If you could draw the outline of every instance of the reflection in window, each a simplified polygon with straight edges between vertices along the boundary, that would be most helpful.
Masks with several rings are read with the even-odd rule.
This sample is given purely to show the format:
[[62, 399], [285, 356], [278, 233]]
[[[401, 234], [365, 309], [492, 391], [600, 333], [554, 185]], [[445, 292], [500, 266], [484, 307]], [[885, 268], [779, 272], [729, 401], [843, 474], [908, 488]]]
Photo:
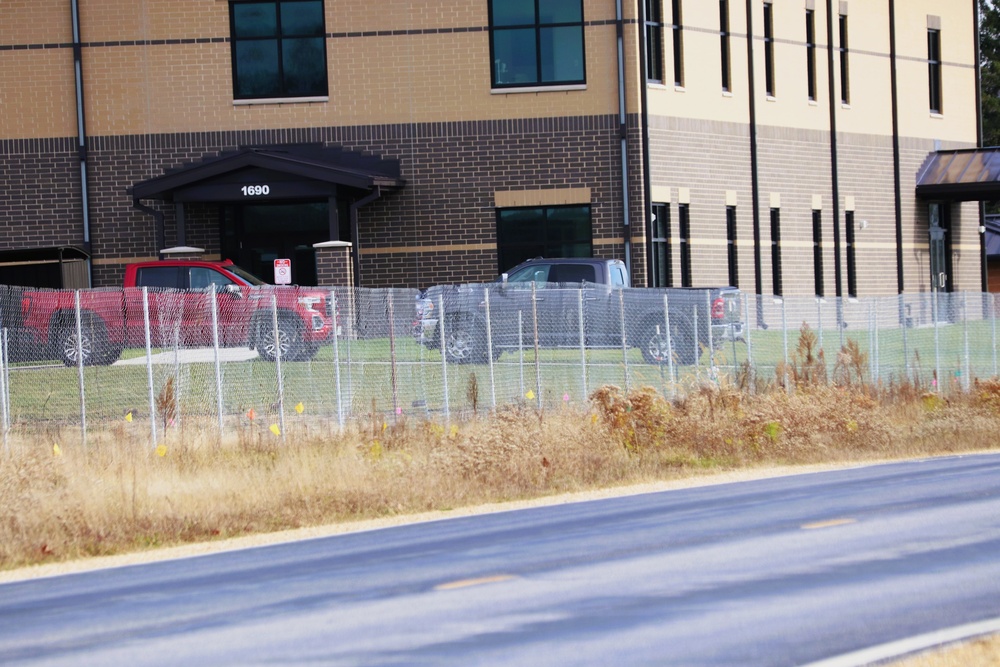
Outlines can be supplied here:
[[539, 257], [557, 258], [562, 257], [593, 257], [591, 214], [589, 205], [575, 206], [497, 209], [497, 246], [499, 271], [503, 272], [528, 259]]
[[651, 286], [658, 287], [673, 287], [673, 282], [671, 266], [672, 262], [672, 252], [670, 236], [670, 209], [669, 204], [655, 202], [652, 206], [651, 269]]
[[230, 3], [231, 32], [234, 97], [240, 99], [322, 96], [328, 94], [326, 61], [324, 8], [322, 0], [282, 0], [269, 2], [251, 1]]
[[662, 83], [664, 75], [663, 68], [663, 24], [661, 0], [645, 0], [646, 51], [646, 77], [649, 82]]
[[493, 88], [585, 83], [583, 13], [582, 0], [490, 0], [490, 13], [491, 79]]

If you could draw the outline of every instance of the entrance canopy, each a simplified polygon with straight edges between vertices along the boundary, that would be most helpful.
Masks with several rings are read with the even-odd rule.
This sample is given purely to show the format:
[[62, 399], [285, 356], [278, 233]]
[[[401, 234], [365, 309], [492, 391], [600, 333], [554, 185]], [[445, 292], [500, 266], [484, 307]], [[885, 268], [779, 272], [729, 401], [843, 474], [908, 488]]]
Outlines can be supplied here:
[[929, 154], [917, 174], [916, 195], [922, 199], [950, 201], [989, 201], [1000, 200], [1000, 148], [976, 148], [948, 151], [939, 151]]
[[186, 165], [163, 175], [134, 184], [129, 191], [134, 200], [151, 199], [180, 202], [218, 202], [283, 200], [332, 196], [338, 194], [338, 187], [367, 192], [375, 189], [390, 190], [403, 187], [405, 182], [400, 176], [400, 162], [367, 155], [337, 147], [327, 147], [317, 144], [301, 144], [260, 147], [246, 147]]

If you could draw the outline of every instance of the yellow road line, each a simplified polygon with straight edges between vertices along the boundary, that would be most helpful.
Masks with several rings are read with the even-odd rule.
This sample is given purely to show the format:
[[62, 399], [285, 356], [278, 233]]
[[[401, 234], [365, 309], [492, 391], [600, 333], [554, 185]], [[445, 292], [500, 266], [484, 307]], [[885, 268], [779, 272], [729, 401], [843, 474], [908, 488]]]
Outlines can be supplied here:
[[819, 529], [857, 523], [857, 519], [847, 518], [841, 518], [804, 524], [800, 527], [805, 530]]
[[516, 578], [512, 575], [495, 575], [492, 576], [459, 580], [442, 584], [435, 586], [434, 590], [450, 590], [505, 581]]

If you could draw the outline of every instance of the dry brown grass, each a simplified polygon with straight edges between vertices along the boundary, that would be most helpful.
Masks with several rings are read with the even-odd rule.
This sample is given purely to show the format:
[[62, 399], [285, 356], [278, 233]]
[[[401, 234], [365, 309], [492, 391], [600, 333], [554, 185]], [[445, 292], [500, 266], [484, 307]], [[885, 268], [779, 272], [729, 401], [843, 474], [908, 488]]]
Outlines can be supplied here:
[[994, 636], [979, 638], [938, 649], [933, 650], [892, 663], [893, 667], [994, 667], [1000, 663], [1000, 636]]
[[[873, 388], [859, 381], [858, 367], [846, 350], [842, 383], [826, 378], [805, 349], [795, 368], [787, 369], [790, 385], [699, 386], [674, 403], [648, 387], [625, 392], [614, 386], [596, 390], [586, 411], [568, 409], [541, 412], [519, 405], [451, 424], [387, 417], [373, 410], [369, 417], [340, 433], [334, 426], [289, 428], [284, 442], [259, 423], [243, 423], [222, 443], [167, 432], [162, 448], [154, 452], [137, 429], [115, 428], [80, 445], [78, 430], [53, 427], [11, 438], [8, 450], [0, 453], [0, 569], [344, 521], [446, 509], [692, 475], [700, 472], [767, 465], [857, 461], [989, 449], [1000, 426], [1000, 381], [978, 382], [971, 393], [945, 399], [907, 384]], [[164, 396], [159, 409], [171, 410], [171, 396]], [[185, 433], [197, 432], [196, 424], [186, 424]]]

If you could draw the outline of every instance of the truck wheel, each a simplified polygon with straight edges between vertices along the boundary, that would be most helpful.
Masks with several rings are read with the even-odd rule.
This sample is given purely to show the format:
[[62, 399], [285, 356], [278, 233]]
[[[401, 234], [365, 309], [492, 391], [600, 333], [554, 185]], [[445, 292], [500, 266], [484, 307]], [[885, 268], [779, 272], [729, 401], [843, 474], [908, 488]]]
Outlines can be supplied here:
[[267, 361], [276, 361], [279, 349], [282, 361], [295, 361], [301, 353], [302, 344], [301, 337], [301, 325], [289, 318], [278, 318], [277, 348], [274, 328], [270, 319], [266, 318], [261, 319], [257, 328], [257, 337], [255, 346], [261, 358]]
[[[694, 340], [691, 326], [686, 319], [677, 318], [670, 321], [670, 345], [672, 346], [674, 362], [681, 365], [694, 365], [699, 355], [697, 345]], [[666, 334], [662, 330], [662, 324], [658, 330], [656, 324], [650, 324], [641, 339], [642, 343], [641, 348], [644, 360], [648, 363], [660, 365], [668, 363], [670, 351]]]
[[482, 328], [467, 320], [456, 320], [446, 325], [446, 332], [444, 350], [448, 362], [457, 364], [478, 363], [485, 363], [487, 359], [487, 349], [486, 336]]
[[118, 359], [117, 348], [109, 343], [105, 326], [99, 319], [88, 317], [81, 321], [81, 336], [78, 345], [77, 330], [75, 326], [63, 327], [57, 330], [54, 340], [56, 356], [68, 367], [74, 367], [78, 365], [80, 355], [84, 366], [99, 365], [107, 365]]

